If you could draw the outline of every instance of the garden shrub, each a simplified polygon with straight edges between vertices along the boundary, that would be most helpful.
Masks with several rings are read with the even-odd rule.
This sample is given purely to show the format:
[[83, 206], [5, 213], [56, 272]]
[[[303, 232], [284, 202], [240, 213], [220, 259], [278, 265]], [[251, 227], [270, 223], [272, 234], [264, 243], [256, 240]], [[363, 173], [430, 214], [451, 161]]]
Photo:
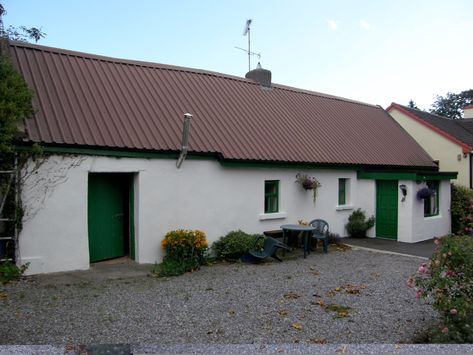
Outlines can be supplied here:
[[435, 240], [437, 247], [429, 262], [421, 264], [413, 277], [409, 278], [407, 283], [409, 287], [415, 286], [416, 298], [432, 298], [434, 308], [440, 313], [442, 324], [430, 332], [430, 342], [473, 343], [473, 238], [469, 236], [462, 236], [450, 235]]
[[174, 276], [182, 274], [186, 272], [198, 270], [205, 262], [205, 252], [207, 251], [208, 245], [205, 234], [204, 232], [197, 230], [181, 230], [171, 231], [167, 233], [161, 243], [162, 248], [167, 252], [162, 263], [155, 266], [152, 272], [158, 276]]
[[[467, 226], [468, 228], [467, 223], [473, 220], [472, 218], [467, 216], [472, 212], [469, 208], [470, 205], [473, 200], [473, 190], [459, 185], [452, 184], [451, 185], [451, 227], [452, 233], [462, 233]], [[470, 221], [466, 219], [470, 218]]]
[[375, 217], [373, 216], [367, 219], [366, 218], [365, 212], [359, 208], [355, 211], [348, 217], [348, 222], [345, 226], [349, 235], [352, 237], [358, 237], [356, 238], [366, 237], [366, 233], [369, 229], [373, 227], [375, 223]]
[[340, 235], [336, 233], [333, 233], [329, 232], [328, 234], [328, 238], [329, 244], [335, 244], [337, 245], [342, 244], [342, 239]]
[[0, 282], [1, 284], [5, 284], [13, 280], [19, 279], [24, 273], [28, 267], [29, 263], [23, 265], [19, 267], [15, 264], [9, 261], [5, 261], [7, 262], [1, 262], [0, 265]]
[[240, 230], [232, 231], [227, 234], [212, 244], [212, 250], [216, 258], [222, 260], [226, 260], [230, 261], [238, 259], [249, 251], [253, 247], [256, 240], [260, 235], [256, 234], [248, 234]]

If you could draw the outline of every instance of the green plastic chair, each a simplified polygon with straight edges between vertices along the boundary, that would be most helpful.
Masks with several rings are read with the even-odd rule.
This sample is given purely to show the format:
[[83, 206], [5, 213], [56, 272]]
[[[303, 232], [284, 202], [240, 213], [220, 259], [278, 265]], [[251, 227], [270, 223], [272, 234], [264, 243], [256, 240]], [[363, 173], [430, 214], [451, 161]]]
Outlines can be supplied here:
[[[311, 239], [311, 243], [314, 238], [315, 240], [315, 245], [317, 245], [317, 240], [322, 240], [323, 242], [323, 249], [324, 253], [327, 253], [328, 249], [328, 239], [329, 227], [328, 223], [324, 220], [320, 219], [313, 219], [309, 224], [314, 227], [316, 228], [313, 232]], [[309, 246], [309, 254], [311, 249]]]
[[[284, 249], [289, 251], [290, 249], [289, 247], [273, 238], [269, 237], [259, 236], [256, 240], [253, 247], [249, 252], [251, 256], [258, 260], [262, 260], [268, 257], [271, 257], [281, 262], [283, 261], [276, 254], [279, 249]], [[263, 245], [263, 250], [256, 249], [259, 239], [265, 238]]]

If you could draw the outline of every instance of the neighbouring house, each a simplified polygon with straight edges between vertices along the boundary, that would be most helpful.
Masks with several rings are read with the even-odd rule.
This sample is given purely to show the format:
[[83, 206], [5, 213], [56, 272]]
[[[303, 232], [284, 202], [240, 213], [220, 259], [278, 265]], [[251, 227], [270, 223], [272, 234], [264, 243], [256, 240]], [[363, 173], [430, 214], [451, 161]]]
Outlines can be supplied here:
[[416, 109], [409, 108], [393, 102], [386, 110], [425, 150], [438, 163], [439, 171], [454, 171], [458, 172], [458, 176], [452, 182], [471, 188], [473, 187], [473, 166], [472, 162], [473, 156], [473, 105], [466, 106], [464, 109], [464, 119], [452, 119], [440, 116]]
[[[23, 43], [10, 43], [10, 55], [13, 63], [36, 94], [34, 99], [35, 115], [25, 122], [25, 136], [18, 149], [26, 149], [34, 143], [42, 144], [45, 155], [24, 166], [22, 197], [24, 205], [23, 228], [19, 236], [18, 263], [30, 262], [29, 274], [89, 268], [91, 262], [128, 255], [139, 263], [152, 263], [161, 260], [163, 253], [159, 244], [167, 231], [180, 228], [203, 230], [211, 243], [229, 231], [239, 229], [252, 233], [277, 229], [283, 224], [320, 218], [328, 221], [331, 232], [346, 235], [345, 224], [354, 209], [359, 208], [376, 217], [376, 227], [369, 231], [369, 236], [415, 242], [450, 232], [450, 181], [457, 174], [440, 172], [432, 159], [381, 107], [338, 97], [271, 83], [271, 72], [263, 69], [252, 70], [244, 78], [188, 68], [111, 58]], [[306, 174], [317, 179], [321, 185], [315, 205], [312, 194], [295, 183], [297, 174]], [[429, 199], [417, 200], [417, 191], [428, 185], [433, 193]], [[187, 145], [183, 131], [184, 120], [190, 126]]]

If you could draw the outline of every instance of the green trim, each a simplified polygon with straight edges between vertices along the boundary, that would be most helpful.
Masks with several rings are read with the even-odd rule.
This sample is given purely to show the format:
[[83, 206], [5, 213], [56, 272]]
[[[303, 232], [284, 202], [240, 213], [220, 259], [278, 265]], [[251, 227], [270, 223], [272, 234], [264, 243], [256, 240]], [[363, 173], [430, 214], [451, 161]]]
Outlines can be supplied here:
[[135, 207], [135, 191], [134, 193], [135, 185], [135, 180], [136, 176], [137, 175], [133, 174], [130, 179], [129, 188], [129, 214], [130, 222], [129, 220], [130, 226], [130, 248], [129, 252], [131, 260], [135, 260], [136, 256], [135, 251], [136, 253], [135, 236], [135, 210], [134, 205]]
[[265, 188], [264, 193], [265, 191], [264, 212], [267, 213], [274, 213], [279, 212], [279, 180], [265, 180]]
[[[186, 159], [191, 160], [203, 160], [218, 161], [224, 168], [268, 168], [301, 170], [306, 169], [323, 169], [345, 171], [353, 170], [358, 171], [358, 179], [373, 179], [390, 180], [394, 179], [417, 180], [434, 179], [442, 180], [455, 179], [458, 173], [440, 173], [419, 167], [393, 167], [388, 171], [389, 167], [364, 165], [346, 164], [280, 162], [240, 160], [226, 160], [217, 153], [206, 153], [188, 152]], [[99, 147], [84, 147], [53, 145], [41, 145], [43, 152], [55, 154], [76, 154], [96, 156], [105, 156], [121, 158], [167, 159], [178, 159], [180, 151], [146, 151], [119, 149], [110, 149]], [[31, 151], [31, 145], [25, 144], [15, 146], [16, 151]], [[376, 172], [366, 170], [375, 170], [380, 170]], [[413, 171], [417, 169], [422, 171], [420, 172]]]
[[417, 180], [417, 174], [412, 172], [408, 173], [390, 172], [370, 172], [358, 171], [357, 174], [357, 178], [360, 179], [384, 180]]
[[373, 172], [357, 171], [357, 178], [360, 179], [386, 180], [411, 180], [415, 181], [436, 180], [449, 180], [457, 178], [457, 172], [438, 172], [434, 173], [416, 172], [403, 173], [401, 172]]
[[299, 170], [308, 169], [321, 169], [348, 170], [356, 170], [360, 169], [360, 165], [347, 165], [327, 164], [305, 163], [272, 162], [248, 161], [241, 161], [221, 160], [220, 163], [223, 167], [230, 168], [265, 168], [263, 169], [272, 168], [278, 168]]
[[435, 175], [431, 174], [417, 174], [417, 180], [449, 180], [456, 179], [458, 174], [457, 172], [451, 172], [441, 173], [441, 172], [437, 175], [436, 173]]
[[[65, 146], [41, 146], [44, 153], [63, 154], [76, 154], [98, 156], [106, 156], [124, 158], [134, 158], [157, 159], [178, 159], [180, 152], [160, 152], [140, 151], [120, 150], [97, 148], [63, 147]], [[215, 160], [215, 156], [188, 153], [186, 159], [193, 160]], [[22, 151], [31, 151], [31, 146], [17, 146], [15, 150]]]

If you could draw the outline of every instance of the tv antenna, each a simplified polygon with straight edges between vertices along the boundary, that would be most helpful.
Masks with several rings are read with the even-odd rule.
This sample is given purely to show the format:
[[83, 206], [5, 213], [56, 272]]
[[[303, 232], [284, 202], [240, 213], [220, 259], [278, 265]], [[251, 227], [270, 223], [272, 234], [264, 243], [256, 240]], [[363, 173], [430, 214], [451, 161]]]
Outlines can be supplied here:
[[251, 57], [252, 55], [256, 55], [260, 60], [261, 55], [260, 53], [252, 52], [251, 49], [251, 38], [250, 34], [251, 30], [250, 26], [251, 26], [253, 20], [251, 19], [246, 20], [246, 21], [243, 33], [243, 37], [247, 35], [248, 39], [248, 49], [244, 49], [239, 47], [234, 47], [236, 48], [245, 51], [248, 55], [248, 71], [252, 70], [251, 69]]

